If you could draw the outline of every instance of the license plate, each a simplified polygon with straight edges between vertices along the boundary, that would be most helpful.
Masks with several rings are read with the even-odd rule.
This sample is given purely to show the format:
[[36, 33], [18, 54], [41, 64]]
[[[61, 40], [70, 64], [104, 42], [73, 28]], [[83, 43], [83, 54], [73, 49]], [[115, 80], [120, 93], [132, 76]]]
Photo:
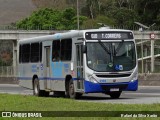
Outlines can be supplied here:
[[110, 90], [111, 92], [118, 91], [119, 91], [119, 88], [111, 88]]

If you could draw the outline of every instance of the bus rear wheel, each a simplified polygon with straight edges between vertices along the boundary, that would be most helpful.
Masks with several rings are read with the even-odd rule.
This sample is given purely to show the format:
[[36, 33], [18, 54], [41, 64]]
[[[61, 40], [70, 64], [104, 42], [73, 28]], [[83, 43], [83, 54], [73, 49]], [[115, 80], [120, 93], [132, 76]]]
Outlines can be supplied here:
[[112, 99], [118, 99], [120, 97], [121, 93], [121, 91], [119, 92], [110, 92], [109, 94]]
[[49, 92], [43, 91], [45, 90], [40, 90], [40, 87], [38, 78], [35, 78], [33, 82], [33, 95], [41, 97], [42, 97], [46, 96], [45, 97], [49, 96]]

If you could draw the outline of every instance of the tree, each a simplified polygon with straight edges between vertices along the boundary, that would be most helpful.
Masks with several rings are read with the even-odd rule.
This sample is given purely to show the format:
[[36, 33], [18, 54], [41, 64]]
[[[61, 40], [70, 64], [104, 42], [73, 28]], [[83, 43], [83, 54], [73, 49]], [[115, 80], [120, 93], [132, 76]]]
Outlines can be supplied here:
[[121, 8], [125, 1], [126, 0], [117, 0], [117, 2], [119, 6], [119, 8]]
[[151, 0], [153, 1], [149, 0], [139, 0], [139, 4], [137, 4], [137, 9], [136, 7], [137, 12], [141, 17], [141, 21], [142, 23], [150, 25], [151, 24], [157, 21], [157, 18], [159, 14], [160, 10], [160, 0]]
[[[22, 20], [18, 22], [17, 22], [16, 26], [19, 28], [26, 29], [41, 29], [43, 30], [50, 29], [65, 30], [76, 29], [76, 25], [77, 25], [75, 22], [76, 14], [76, 10], [72, 8], [68, 8], [62, 11], [58, 10], [56, 10], [49, 8], [44, 8], [46, 9], [41, 9], [37, 11], [33, 12], [31, 16]], [[80, 25], [82, 24], [86, 17], [82, 16], [80, 16]]]
[[88, 9], [90, 18], [93, 19], [95, 18], [96, 14], [97, 8], [100, 8], [96, 5], [98, 5], [98, 0], [86, 0], [86, 6]]
[[[102, 23], [102, 20], [105, 24], [110, 25], [127, 26], [129, 27], [133, 25], [135, 21], [138, 21], [143, 23], [144, 24], [149, 25], [155, 22], [160, 26], [160, 0], [108, 0], [79, 0], [79, 5], [80, 15], [84, 16], [80, 16], [80, 20], [81, 26], [83, 23], [83, 28], [93, 28], [97, 28], [97, 21]], [[77, 24], [76, 17], [76, 0], [32, 0], [35, 5], [39, 8], [45, 8], [45, 7], [54, 9], [54, 13], [49, 13], [52, 11], [46, 11], [40, 12], [41, 16], [37, 15], [37, 16], [33, 14], [31, 18], [30, 17], [23, 20], [18, 23], [16, 25], [26, 27], [31, 26], [35, 27], [38, 26], [42, 26], [42, 29], [46, 29], [50, 26], [54, 26], [55, 29], [73, 29], [77, 28], [76, 25]], [[70, 9], [66, 11], [71, 5], [74, 9], [74, 11]], [[19, 24], [22, 22], [24, 24]]]
[[98, 28], [101, 26], [99, 25], [98, 24], [98, 23], [102, 23], [106, 25], [111, 26], [115, 25], [115, 20], [109, 18], [103, 15], [100, 15], [98, 16], [94, 19], [88, 19], [83, 22], [82, 28], [85, 29], [94, 28]]

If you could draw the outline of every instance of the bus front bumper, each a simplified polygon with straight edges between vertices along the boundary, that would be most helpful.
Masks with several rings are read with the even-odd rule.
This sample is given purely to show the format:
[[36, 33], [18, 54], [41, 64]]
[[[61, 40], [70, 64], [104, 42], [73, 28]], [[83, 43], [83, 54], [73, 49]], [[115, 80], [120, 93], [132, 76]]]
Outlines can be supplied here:
[[87, 81], [84, 82], [85, 89], [85, 93], [104, 93], [109, 92], [113, 89], [119, 89], [119, 91], [136, 91], [138, 88], [138, 80], [136, 80], [132, 82], [119, 83], [105, 84], [94, 83]]

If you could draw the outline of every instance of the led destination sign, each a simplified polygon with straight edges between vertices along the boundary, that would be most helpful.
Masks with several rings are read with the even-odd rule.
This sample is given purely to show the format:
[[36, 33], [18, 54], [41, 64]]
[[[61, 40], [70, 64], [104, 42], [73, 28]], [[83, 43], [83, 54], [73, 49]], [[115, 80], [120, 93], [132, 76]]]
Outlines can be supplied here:
[[87, 40], [121, 40], [124, 39], [122, 40], [129, 39], [133, 39], [133, 34], [130, 32], [86, 32], [85, 37]]

